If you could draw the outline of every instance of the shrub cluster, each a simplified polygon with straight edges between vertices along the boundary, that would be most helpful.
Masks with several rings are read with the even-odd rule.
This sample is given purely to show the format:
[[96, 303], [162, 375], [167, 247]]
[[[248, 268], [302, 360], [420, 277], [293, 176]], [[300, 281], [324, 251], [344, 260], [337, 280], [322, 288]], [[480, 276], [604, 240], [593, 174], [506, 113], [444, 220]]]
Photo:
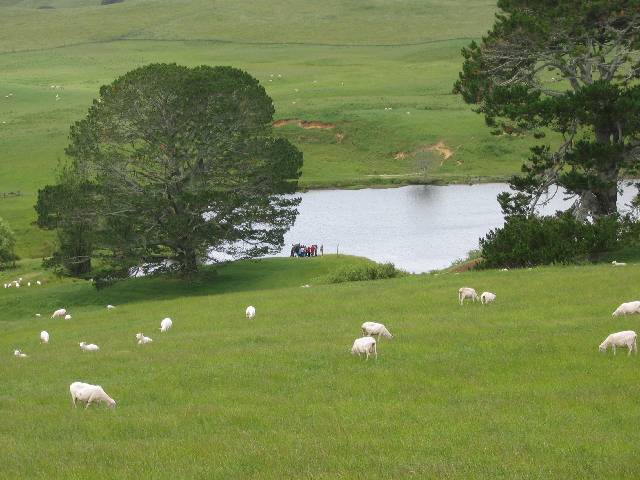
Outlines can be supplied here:
[[383, 264], [372, 264], [368, 265], [354, 266], [340, 270], [328, 275], [326, 279], [327, 283], [339, 283], [357, 281], [361, 281], [392, 278], [400, 276], [404, 273], [400, 270], [396, 269], [393, 263], [385, 263]]
[[7, 223], [0, 217], [0, 269], [6, 268], [10, 266], [15, 266], [15, 261], [17, 258], [14, 251], [15, 247], [15, 235]]
[[557, 263], [562, 264], [596, 261], [604, 254], [618, 249], [631, 243], [637, 242], [639, 226], [631, 217], [614, 215], [600, 217], [590, 222], [577, 220], [569, 211], [553, 216], [511, 216], [507, 218], [504, 226], [490, 231], [485, 237], [480, 239], [480, 246], [484, 260], [481, 265], [484, 268], [514, 268]]

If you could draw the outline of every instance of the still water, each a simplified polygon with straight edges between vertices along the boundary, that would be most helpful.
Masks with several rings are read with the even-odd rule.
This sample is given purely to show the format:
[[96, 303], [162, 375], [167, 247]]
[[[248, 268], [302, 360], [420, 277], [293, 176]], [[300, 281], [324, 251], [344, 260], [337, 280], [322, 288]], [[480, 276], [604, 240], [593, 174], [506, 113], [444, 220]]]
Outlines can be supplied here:
[[[289, 255], [292, 243], [324, 245], [324, 253], [342, 253], [367, 257], [379, 262], [392, 262], [399, 268], [416, 273], [447, 267], [456, 259], [465, 257], [469, 250], [478, 248], [478, 239], [492, 229], [503, 225], [503, 219], [495, 196], [509, 188], [507, 184], [481, 184], [479, 185], [413, 186], [388, 189], [338, 190], [316, 190], [300, 194], [302, 199], [296, 223], [286, 236], [282, 255]], [[543, 213], [551, 213], [557, 209], [566, 207], [569, 203], [563, 201], [563, 196], [559, 193]], [[622, 206], [629, 202], [637, 190], [633, 187], [626, 187], [618, 203]]]

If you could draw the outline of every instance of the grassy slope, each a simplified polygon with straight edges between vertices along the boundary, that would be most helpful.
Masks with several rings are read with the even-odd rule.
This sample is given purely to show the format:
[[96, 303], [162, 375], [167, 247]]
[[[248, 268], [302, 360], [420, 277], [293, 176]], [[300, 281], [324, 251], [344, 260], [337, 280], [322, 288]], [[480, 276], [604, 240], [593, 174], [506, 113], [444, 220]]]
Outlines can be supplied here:
[[[33, 206], [37, 189], [54, 179], [56, 164], [63, 158], [69, 125], [83, 115], [99, 87], [131, 69], [150, 62], [178, 62], [184, 64], [230, 64], [246, 69], [260, 80], [275, 101], [277, 118], [298, 118], [336, 123], [334, 130], [303, 130], [293, 125], [277, 130], [297, 143], [305, 152], [302, 187], [347, 186], [502, 178], [516, 171], [527, 150], [528, 140], [490, 136], [481, 118], [450, 93], [461, 63], [459, 48], [486, 31], [492, 23], [493, 2], [476, 0], [388, 2], [369, 0], [324, 2], [281, 0], [245, 3], [232, 1], [197, 1], [181, 2], [128, 0], [122, 4], [100, 7], [97, 0], [0, 1], [3, 27], [0, 31], [0, 193], [20, 190], [24, 196], [0, 200], [0, 216], [6, 217], [20, 236], [19, 254], [30, 257], [46, 254], [52, 237], [33, 232]], [[445, 163], [437, 153], [425, 152], [396, 161], [396, 152], [411, 152], [442, 140], [456, 153]], [[46, 4], [57, 8], [48, 10], [34, 8]], [[345, 136], [339, 143], [336, 134]]]
[[[354, 259], [327, 257], [302, 261], [283, 259], [229, 265], [220, 271], [220, 282], [210, 278], [191, 288], [190, 295], [170, 281], [133, 280], [96, 294], [87, 284], [51, 282], [39, 289], [0, 290], [0, 351], [6, 360], [0, 362], [0, 461], [6, 478], [150, 478], [603, 478], [615, 471], [617, 477], [636, 478], [640, 470], [637, 454], [639, 404], [638, 357], [597, 353], [597, 345], [609, 332], [635, 328], [639, 318], [611, 319], [610, 313], [619, 302], [635, 298], [640, 265], [617, 268], [598, 266], [410, 277], [394, 280], [318, 286], [311, 279]], [[397, 338], [381, 343], [379, 361], [359, 361], [347, 352], [364, 319], [385, 322]], [[67, 391], [69, 382], [79, 379], [100, 384], [120, 402], [117, 409], [72, 410]], [[456, 289], [463, 284], [497, 292], [498, 302], [488, 307], [456, 304]], [[48, 312], [64, 304], [74, 313], [73, 321], [34, 319], [34, 311]], [[98, 343], [103, 349], [96, 355], [82, 354], [76, 344], [82, 340]], [[156, 340], [149, 348], [135, 346], [133, 336], [140, 329]], [[174, 329], [164, 336], [156, 332], [160, 318], [174, 317]], [[242, 315], [247, 304], [255, 304], [259, 315], [249, 323]], [[49, 346], [38, 345], [38, 332], [45, 327], [52, 334]], [[15, 346], [31, 354], [27, 360], [10, 357]], [[109, 302], [119, 307], [110, 313], [103, 307]]]

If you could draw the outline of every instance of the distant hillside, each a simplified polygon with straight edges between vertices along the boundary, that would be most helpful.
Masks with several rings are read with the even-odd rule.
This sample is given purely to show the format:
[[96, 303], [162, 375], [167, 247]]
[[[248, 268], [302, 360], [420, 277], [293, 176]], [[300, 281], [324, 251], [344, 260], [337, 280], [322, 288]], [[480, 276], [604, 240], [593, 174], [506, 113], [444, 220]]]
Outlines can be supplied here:
[[[474, 38], [484, 32], [491, 21], [494, 3], [489, 1], [433, 0], [390, 1], [380, 0], [326, 0], [321, 2], [312, 0], [259, 0], [250, 2], [197, 0], [180, 2], [157, 0], [128, 0], [116, 5], [102, 6], [100, 0], [0, 0], [4, 27], [0, 32], [0, 51], [14, 51], [127, 38], [170, 39], [201, 39], [229, 41], [233, 42], [378, 45], [416, 43], [457, 38]], [[54, 7], [46, 9], [37, 8], [43, 6]]]

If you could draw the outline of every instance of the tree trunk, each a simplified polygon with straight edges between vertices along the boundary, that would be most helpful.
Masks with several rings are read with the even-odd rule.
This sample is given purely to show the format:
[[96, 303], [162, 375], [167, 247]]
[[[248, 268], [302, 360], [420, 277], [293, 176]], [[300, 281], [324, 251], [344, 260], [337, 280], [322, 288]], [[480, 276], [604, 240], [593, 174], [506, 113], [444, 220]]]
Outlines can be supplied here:
[[181, 250], [180, 260], [182, 265], [182, 272], [187, 276], [189, 276], [197, 271], [197, 257], [195, 249], [192, 247], [183, 247]]
[[[592, 212], [594, 215], [599, 216], [617, 213], [618, 182], [619, 172], [619, 158], [599, 170], [599, 178], [605, 185], [593, 189], [593, 193], [597, 200], [596, 204], [597, 211]], [[596, 128], [595, 131], [596, 142], [612, 146], [617, 133], [615, 129]]]

